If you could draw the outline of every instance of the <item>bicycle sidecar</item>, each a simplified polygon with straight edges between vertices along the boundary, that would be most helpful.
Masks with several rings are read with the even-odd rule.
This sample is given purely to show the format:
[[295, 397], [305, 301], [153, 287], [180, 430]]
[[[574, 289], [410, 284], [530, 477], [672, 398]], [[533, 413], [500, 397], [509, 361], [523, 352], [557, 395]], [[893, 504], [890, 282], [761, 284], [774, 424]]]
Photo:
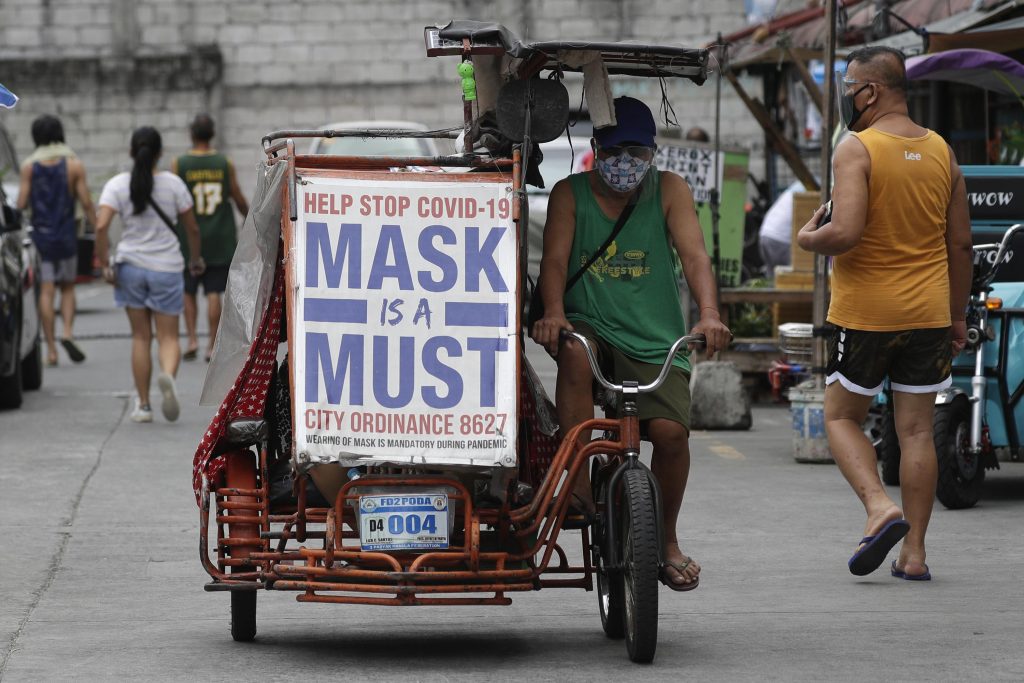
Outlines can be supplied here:
[[[200, 556], [212, 580], [206, 590], [231, 592], [232, 635], [237, 641], [255, 638], [257, 590], [295, 592], [300, 602], [400, 605], [510, 604], [509, 593], [556, 587], [592, 588], [598, 576], [602, 622], [608, 635], [626, 638], [631, 659], [648, 662], [655, 654], [657, 619], [657, 574], [661, 556], [657, 484], [640, 461], [635, 415], [585, 422], [559, 442], [537, 414], [538, 395], [523, 353], [525, 192], [531, 145], [564, 128], [567, 106], [548, 103], [553, 81], [537, 79], [538, 74], [580, 68], [571, 51], [592, 50], [610, 72], [704, 80], [707, 52], [676, 47], [607, 43], [524, 43], [495, 25], [459, 22], [425, 31], [428, 55], [454, 54], [476, 67], [476, 81], [513, 74], [498, 100], [521, 129], [511, 137], [508, 154], [472, 151], [480, 100], [466, 99], [464, 125], [445, 131], [280, 131], [263, 138], [266, 159], [252, 213], [245, 225], [253, 245], [249, 279], [233, 275], [247, 265], [237, 255], [228, 295], [251, 303], [249, 344], [209, 384], [228, 393], [196, 454], [194, 485], [200, 506]], [[296, 154], [294, 139], [317, 136], [453, 137], [462, 130], [469, 152], [447, 157], [411, 158], [313, 156]], [[572, 523], [567, 492], [591, 457], [599, 500], [597, 525]], [[562, 530], [575, 526], [580, 528], [580, 548], [573, 557], [560, 544]], [[595, 429], [605, 437], [575, 444]], [[291, 483], [281, 495], [282, 468]]]

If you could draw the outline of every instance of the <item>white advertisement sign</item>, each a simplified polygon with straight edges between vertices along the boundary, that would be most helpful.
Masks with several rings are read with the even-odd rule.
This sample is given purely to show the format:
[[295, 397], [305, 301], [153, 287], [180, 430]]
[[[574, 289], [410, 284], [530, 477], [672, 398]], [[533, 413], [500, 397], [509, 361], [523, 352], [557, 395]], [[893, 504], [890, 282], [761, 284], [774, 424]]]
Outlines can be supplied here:
[[716, 187], [721, 189], [722, 171], [725, 166], [725, 151], [719, 152], [718, 179], [716, 183], [715, 170], [715, 155], [713, 149], [704, 147], [686, 147], [674, 144], [663, 144], [658, 147], [655, 162], [659, 170], [673, 172], [683, 177], [691, 188], [695, 203], [710, 203], [711, 193]]
[[516, 462], [516, 289], [517, 255], [510, 183], [396, 182], [308, 177], [300, 184], [292, 266], [296, 288], [292, 346], [296, 452], [308, 456], [310, 462], [369, 462], [514, 466]]

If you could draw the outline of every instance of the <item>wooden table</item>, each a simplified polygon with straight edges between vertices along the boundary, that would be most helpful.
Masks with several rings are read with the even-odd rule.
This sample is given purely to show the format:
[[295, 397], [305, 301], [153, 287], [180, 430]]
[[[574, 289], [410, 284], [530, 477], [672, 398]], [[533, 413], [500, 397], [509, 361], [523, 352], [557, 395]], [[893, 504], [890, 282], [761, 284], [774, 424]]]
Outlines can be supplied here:
[[745, 287], [738, 287], [734, 288], [721, 288], [719, 300], [720, 304], [751, 303], [789, 303], [812, 302], [814, 291], [808, 290]]
[[[720, 293], [720, 315], [725, 324], [729, 325], [729, 312], [728, 305], [748, 303], [759, 304], [813, 304], [814, 290], [743, 287], [735, 288], [721, 288]], [[777, 323], [775, 319], [780, 311], [778, 306], [773, 306], [773, 328]]]

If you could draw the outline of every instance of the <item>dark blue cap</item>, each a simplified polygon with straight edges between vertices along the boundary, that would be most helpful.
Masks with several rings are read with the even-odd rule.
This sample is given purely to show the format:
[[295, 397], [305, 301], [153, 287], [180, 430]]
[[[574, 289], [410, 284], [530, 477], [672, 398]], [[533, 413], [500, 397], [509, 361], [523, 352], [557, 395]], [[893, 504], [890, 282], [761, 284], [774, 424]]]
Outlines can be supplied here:
[[641, 101], [627, 96], [622, 96], [614, 100], [614, 105], [617, 125], [595, 129], [594, 137], [599, 147], [606, 147], [632, 143], [654, 147], [657, 130], [653, 115], [648, 106]]

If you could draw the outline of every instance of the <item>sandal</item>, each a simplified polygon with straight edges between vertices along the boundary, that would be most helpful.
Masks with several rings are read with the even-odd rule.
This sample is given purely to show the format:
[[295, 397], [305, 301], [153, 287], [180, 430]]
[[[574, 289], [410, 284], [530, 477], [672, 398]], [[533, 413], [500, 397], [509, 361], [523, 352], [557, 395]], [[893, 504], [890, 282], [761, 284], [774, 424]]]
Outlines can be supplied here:
[[685, 571], [693, 561], [689, 556], [683, 563], [676, 563], [665, 561], [659, 569], [659, 578], [662, 583], [671, 589], [678, 592], [686, 592], [694, 589], [698, 587], [700, 580], [699, 575], [695, 577], [688, 583], [677, 583], [670, 577], [666, 571], [666, 567], [670, 567], [676, 570], [681, 576], [685, 576]]
[[84, 353], [72, 339], [68, 338], [62, 338], [60, 343], [74, 363], [80, 363], [84, 361], [86, 357]]

